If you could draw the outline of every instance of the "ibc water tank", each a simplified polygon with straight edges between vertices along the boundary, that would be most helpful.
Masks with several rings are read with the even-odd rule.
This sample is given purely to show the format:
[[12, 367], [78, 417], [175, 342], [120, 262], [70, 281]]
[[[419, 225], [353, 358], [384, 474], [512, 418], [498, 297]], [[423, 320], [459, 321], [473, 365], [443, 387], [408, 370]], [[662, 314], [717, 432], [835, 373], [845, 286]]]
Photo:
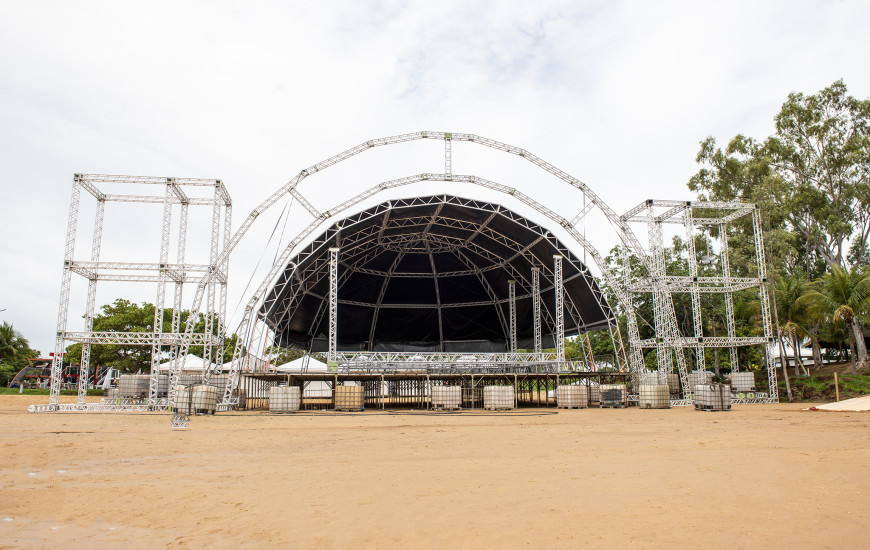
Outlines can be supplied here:
[[433, 386], [431, 389], [431, 400], [432, 408], [437, 409], [450, 409], [457, 410], [461, 408], [461, 386]]
[[639, 408], [670, 408], [669, 389], [668, 385], [655, 384], [657, 385], [641, 385], [639, 389]]
[[216, 409], [218, 391], [217, 387], [209, 385], [199, 385], [191, 387], [191, 408], [198, 414], [214, 414]]
[[484, 409], [491, 410], [510, 410], [515, 408], [515, 394], [513, 386], [484, 386]]
[[588, 393], [588, 389], [586, 385], [578, 384], [570, 385], [558, 385], [556, 391], [556, 397], [557, 407], [562, 408], [587, 408], [589, 404]]
[[711, 384], [712, 380], [713, 374], [706, 371], [697, 371], [697, 370], [688, 374], [688, 379], [689, 387], [694, 387], [697, 385], [704, 385]]
[[696, 410], [711, 411], [725, 411], [731, 409], [731, 390], [730, 386], [722, 384], [704, 384], [694, 386], [694, 402]]
[[270, 388], [269, 393], [269, 408], [270, 412], [279, 412], [279, 413], [300, 411], [301, 401], [301, 388], [298, 386], [279, 386]]
[[344, 385], [340, 386], [336, 386], [334, 395], [335, 405], [335, 410], [348, 411], [360, 411], [364, 410], [364, 386], [360, 385]]
[[754, 372], [736, 372], [729, 375], [728, 378], [730, 379], [732, 391], [737, 392], [751, 392], [755, 391], [755, 387]]
[[598, 386], [600, 393], [600, 407], [624, 407], [627, 403], [627, 392], [624, 384], [602, 384]]
[[176, 387], [174, 406], [175, 411], [184, 414], [195, 414], [192, 405], [190, 388], [180, 385]]

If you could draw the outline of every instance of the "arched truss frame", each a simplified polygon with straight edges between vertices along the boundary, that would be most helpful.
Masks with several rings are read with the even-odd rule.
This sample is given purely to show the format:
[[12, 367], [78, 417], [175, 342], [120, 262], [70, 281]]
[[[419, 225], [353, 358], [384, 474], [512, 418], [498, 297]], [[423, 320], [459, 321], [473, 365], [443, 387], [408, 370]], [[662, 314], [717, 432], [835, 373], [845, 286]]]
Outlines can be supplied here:
[[[594, 279], [579, 259], [547, 230], [498, 205], [454, 196], [433, 196], [389, 201], [386, 212], [382, 208], [370, 209], [345, 218], [333, 230], [321, 235], [295, 256], [300, 266], [289, 277], [286, 272], [279, 276], [272, 288], [290, 284], [292, 291], [273, 305], [267, 298], [263, 306], [277, 312], [276, 317], [286, 322], [303, 297], [309, 295], [325, 300], [322, 296], [313, 293], [311, 289], [328, 276], [328, 259], [323, 253], [334, 235], [340, 240], [343, 275], [339, 282], [339, 291], [351, 273], [362, 273], [384, 277], [385, 281], [376, 303], [355, 302], [339, 299], [338, 303], [378, 308], [391, 306], [382, 304], [383, 292], [388, 278], [433, 278], [432, 271], [416, 273], [393, 273], [400, 256], [387, 271], [357, 267], [371, 260], [394, 243], [402, 243], [394, 250], [400, 253], [415, 251], [423, 253], [450, 250], [468, 269], [437, 273], [434, 277], [451, 277], [459, 275], [471, 275], [478, 278], [488, 295], [488, 301], [452, 304], [403, 304], [402, 307], [429, 308], [444, 308], [483, 305], [495, 305], [504, 334], [508, 335], [508, 326], [500, 305], [509, 303], [509, 299], [497, 297], [483, 273], [493, 270], [504, 270], [508, 278], [517, 280], [522, 290], [515, 299], [532, 299], [531, 273], [522, 273], [511, 264], [520, 256], [541, 270], [552, 281], [553, 269], [533, 256], [530, 249], [546, 239], [577, 271], [563, 282], [582, 277], [591, 290], [601, 312], [613, 322], [612, 312], [602, 294], [594, 288]], [[499, 215], [510, 221], [520, 219], [537, 237], [531, 243], [522, 244], [488, 227], [489, 222]], [[443, 204], [452, 204], [490, 213], [489, 217], [481, 224], [439, 216]], [[436, 206], [436, 214], [410, 217], [387, 217], [387, 212], [422, 205]], [[583, 330], [587, 327], [572, 296], [566, 293], [566, 306], [573, 327]], [[477, 237], [485, 237], [514, 253], [508, 258], [497, 257], [485, 245], [474, 242]], [[491, 263], [485, 266], [475, 266], [463, 252], [462, 248], [468, 248]], [[380, 211], [384, 213], [382, 224], [355, 231], [354, 227], [379, 215]], [[550, 330], [555, 331], [553, 308], [545, 303], [544, 320]], [[458, 228], [468, 232], [470, 236], [460, 237], [438, 233], [443, 229], [454, 230]], [[555, 289], [551, 284], [540, 289], [544, 293]], [[369, 339], [370, 348], [372, 343], [375, 321]], [[280, 325], [274, 328], [278, 333], [284, 326]], [[406, 231], [397, 234], [396, 229]], [[313, 262], [305, 262], [313, 256]], [[319, 309], [325, 309], [322, 301]], [[388, 238], [383, 235], [390, 230]]]
[[[288, 194], [304, 207], [312, 217], [312, 222], [289, 243], [246, 307], [238, 332], [239, 336], [222, 402], [223, 407], [233, 406], [232, 390], [237, 386], [239, 373], [249, 365], [250, 355], [243, 352], [245, 343], [253, 341], [256, 331], [256, 312], [267, 288], [284, 269], [293, 251], [329, 220], [371, 197], [386, 190], [425, 181], [436, 182], [468, 183], [508, 195], [560, 225], [593, 259], [626, 316], [629, 335], [629, 352], [625, 351], [620, 334], [615, 339], [618, 360], [628, 364], [634, 373], [643, 372], [642, 348], [628, 280], [617, 281], [599, 252], [576, 227], [595, 208], [603, 214], [628, 252], [635, 255], [649, 274], [661, 273], [658, 249], [648, 254], [629, 225], [630, 215], [620, 216], [586, 184], [524, 149], [472, 134], [424, 131], [370, 140], [306, 168], [270, 196], [251, 212], [224, 248], [216, 263], [221, 265], [260, 215]], [[305, 179], [336, 164], [373, 148], [425, 139], [443, 140], [445, 144], [445, 170], [443, 174], [424, 173], [382, 182], [325, 211], [320, 211], [305, 198], [298, 188]], [[520, 157], [554, 176], [582, 194], [582, 207], [570, 221], [515, 188], [472, 175], [452, 174], [452, 141], [473, 143]], [[655, 304], [657, 341], [663, 349], [674, 351], [684, 389], [689, 387], [683, 348], [698, 345], [681, 337], [672, 301], [670, 283], [664, 277], [650, 276], [646, 282], [655, 295]], [[180, 359], [186, 354], [191, 341], [189, 337], [184, 339], [173, 362], [170, 383], [170, 402], [174, 402], [175, 383], [180, 370]], [[210, 276], [206, 276], [198, 286], [192, 308], [192, 314], [198, 313]], [[666, 366], [661, 355], [672, 355], [670, 351], [657, 355], [661, 370]], [[185, 335], [193, 334], [193, 324], [187, 323]], [[650, 229], [651, 247], [655, 247], [655, 233]], [[691, 399], [691, 389], [684, 395]]]

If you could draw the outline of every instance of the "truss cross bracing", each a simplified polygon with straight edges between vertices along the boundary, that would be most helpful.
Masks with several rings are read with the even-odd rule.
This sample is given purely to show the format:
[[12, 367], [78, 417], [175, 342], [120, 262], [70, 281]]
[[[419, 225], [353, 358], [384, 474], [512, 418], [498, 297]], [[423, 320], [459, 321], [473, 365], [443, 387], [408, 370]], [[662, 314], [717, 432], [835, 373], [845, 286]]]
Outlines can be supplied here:
[[[73, 181], [58, 316], [55, 354], [52, 369], [49, 409], [58, 411], [62, 356], [67, 342], [82, 342], [82, 354], [78, 387], [78, 410], [89, 410], [86, 400], [92, 346], [101, 344], [150, 346], [152, 351], [151, 378], [148, 403], [134, 405], [140, 407], [163, 408], [167, 400], [158, 395], [159, 364], [163, 358], [177, 359], [179, 345], [187, 342], [204, 347], [208, 356], [211, 350], [220, 348], [223, 337], [228, 256], [217, 261], [221, 225], [225, 241], [230, 233], [231, 199], [221, 180], [102, 175], [98, 174], [76, 174]], [[120, 250], [103, 250], [104, 224], [106, 205], [116, 203], [161, 204], [159, 255], [155, 261], [129, 262], [105, 257], [120, 254]], [[156, 285], [155, 313], [152, 332], [94, 331], [98, 281], [110, 281]], [[187, 263], [188, 209], [192, 206], [211, 206], [213, 212], [210, 235], [211, 252], [209, 264]], [[207, 285], [210, 298], [202, 312], [206, 321], [205, 333], [180, 332], [181, 306], [184, 285], [200, 283]], [[89, 260], [76, 258], [75, 243], [78, 229], [81, 190], [86, 190], [97, 202]], [[67, 320], [72, 305], [70, 301], [73, 274], [86, 278], [88, 283], [84, 312], [84, 331], [68, 331]], [[172, 305], [173, 313], [169, 331], [164, 330], [167, 287], [174, 285]], [[177, 235], [177, 250], [174, 264], [169, 262], [172, 233]], [[148, 193], [151, 189], [141, 186], [159, 186], [164, 188], [161, 194]], [[122, 193], [105, 193], [102, 187], [121, 188]], [[204, 197], [199, 189], [212, 189], [211, 194]], [[220, 304], [213, 298], [219, 286]], [[178, 223], [173, 224], [173, 214], [179, 212]], [[117, 232], [130, 233], [130, 228], [124, 227]]]
[[[772, 337], [767, 289], [764, 283], [764, 253], [757, 210], [747, 204], [648, 201], [621, 217], [586, 184], [526, 150], [474, 134], [426, 131], [369, 140], [304, 169], [255, 208], [232, 236], [226, 222], [223, 245], [216, 255], [213, 242], [208, 266], [190, 266], [179, 257], [173, 265], [163, 252], [155, 264], [103, 263], [96, 234], [90, 262], [73, 261], [77, 207], [82, 187], [101, 200], [185, 205], [180, 217], [186, 220], [186, 205], [214, 205], [221, 196], [229, 211], [229, 196], [223, 188], [212, 197], [184, 197], [174, 190], [158, 196], [101, 193], [96, 186], [103, 181], [127, 183], [166, 183], [166, 179], [119, 176], [91, 176], [80, 179], [73, 188], [58, 325], [58, 352], [67, 335], [86, 342], [101, 339], [86, 322], [84, 334], [65, 332], [70, 274], [77, 273], [92, 281], [106, 280], [133, 281], [176, 285], [175, 305], [181, 284], [196, 283], [190, 317], [224, 310], [228, 257], [261, 215], [289, 195], [311, 221], [282, 251], [246, 306], [220, 408], [234, 405], [233, 393], [241, 372], [260, 372], [269, 365], [253, 347], [256, 342], [275, 342], [292, 327], [291, 318], [304, 301], [317, 300], [310, 324], [299, 332], [301, 341], [311, 344], [325, 319], [355, 308], [370, 308], [374, 312], [371, 325], [361, 339], [365, 350], [372, 350], [378, 339], [377, 329], [393, 305], [387, 284], [375, 285], [372, 295], [364, 299], [347, 298], [355, 276], [364, 275], [395, 280], [431, 277], [436, 295], [434, 304], [401, 304], [435, 309], [441, 346], [436, 352], [373, 358], [395, 366], [421, 361], [435, 368], [450, 368], [460, 362], [504, 366], [503, 360], [564, 364], [562, 341], [553, 357], [545, 357], [541, 333], [562, 334], [566, 325], [580, 331], [592, 329], [585, 307], [592, 302], [602, 314], [614, 347], [614, 364], [621, 370], [631, 370], [635, 381], [644, 370], [644, 349], [656, 348], [660, 368], [677, 366], [685, 383], [686, 351], [696, 354], [695, 366], [703, 366], [704, 351], [714, 346], [726, 348], [734, 369], [741, 345], [769, 345]], [[493, 307], [496, 313], [492, 325], [506, 335], [511, 332], [510, 297], [495, 284], [492, 275], [515, 281], [516, 323], [532, 314], [532, 358], [479, 354], [455, 359], [445, 355], [445, 317], [454, 306], [440, 284], [451, 277], [469, 276], [479, 281], [481, 297], [468, 305]], [[377, 183], [329, 207], [313, 204], [301, 190], [302, 184], [323, 170], [377, 147], [394, 146], [420, 140], [443, 141], [443, 173], [413, 174]], [[689, 275], [669, 273], [662, 261], [662, 226], [681, 224], [688, 235], [715, 224], [725, 236], [731, 223], [751, 214], [759, 273], [734, 275], [727, 262], [727, 241], [721, 244], [721, 270], [714, 273], [691, 262]], [[453, 160], [459, 143], [491, 149], [523, 159], [567, 186], [559, 208], [550, 208], [516, 188], [470, 174], [455, 174]], [[500, 193], [536, 212], [569, 235], [572, 244], [565, 246], [548, 231], [500, 206], [481, 207], [479, 202], [450, 196], [394, 200], [353, 215], [354, 208], [382, 192], [424, 182], [431, 184], [442, 182]], [[586, 238], [584, 225], [592, 214], [603, 217], [623, 245], [623, 278], [617, 278], [600, 252]], [[183, 326], [173, 317], [171, 331], [145, 336], [115, 334], [110, 338], [142, 341], [146, 345], [168, 346], [176, 358], [185, 356], [191, 345], [201, 345], [203, 337], [194, 334], [192, 322]], [[737, 338], [733, 320], [733, 298], [739, 292], [759, 290], [764, 334]], [[418, 220], [393, 215], [398, 209], [426, 203], [453, 203], [485, 210], [485, 216], [472, 225], [459, 217], [429, 213]], [[705, 336], [700, 304], [708, 295], [724, 295], [726, 316], [724, 336]], [[335, 349], [329, 349], [338, 364], [372, 361], [374, 351], [342, 351], [337, 324], [327, 323]], [[635, 307], [645, 295], [655, 303], [655, 335], [641, 339]], [[682, 332], [674, 313], [674, 295], [689, 294], [694, 322]], [[592, 260], [616, 303], [610, 304], [589, 270], [571, 251], [576, 245]], [[592, 300], [576, 300], [567, 289], [582, 280], [592, 292]], [[534, 256], [533, 249], [547, 243], [564, 262]], [[637, 222], [648, 223], [649, 246], [644, 247], [631, 225]], [[428, 264], [409, 270], [403, 263], [408, 255], [428, 255]], [[327, 248], [341, 246], [341, 257], [332, 264], [320, 254]], [[441, 254], [453, 255], [453, 267], [441, 270], [434, 259]], [[394, 253], [393, 261], [379, 267], [371, 266], [385, 250]], [[511, 238], [518, 229], [538, 233], [531, 242]], [[215, 185], [213, 180], [174, 180], [175, 185]], [[576, 204], [577, 214], [564, 216], [555, 211], [567, 204]], [[592, 348], [586, 340], [586, 364], [569, 368], [590, 368]], [[625, 334], [617, 322], [616, 311], [625, 315]], [[505, 220], [515, 225], [509, 232], [497, 228]], [[775, 377], [772, 373], [770, 399], [776, 400]], [[530, 303], [529, 312], [521, 315], [520, 303]], [[377, 216], [380, 222], [368, 228], [366, 221]], [[518, 259], [527, 262], [528, 269], [516, 267]], [[214, 284], [223, 289], [220, 298], [215, 297]], [[501, 247], [502, 253], [493, 253], [491, 247]]]
[[[630, 346], [634, 354], [643, 349], [655, 349], [660, 380], [665, 381], [666, 374], [673, 370], [672, 357], [677, 357], [685, 397], [690, 399], [692, 391], [687, 380], [685, 351], [693, 350], [696, 370], [706, 370], [707, 350], [726, 350], [731, 372], [738, 372], [738, 347], [762, 346], [769, 387], [767, 397], [759, 398], [767, 402], [778, 402], [777, 378], [772, 359], [773, 337], [770, 318], [768, 286], [759, 212], [755, 205], [743, 203], [699, 201], [694, 202], [647, 200], [622, 216], [624, 223], [643, 223], [647, 225], [649, 244], [646, 254], [652, 259], [651, 267], [634, 265], [628, 261], [624, 262], [625, 286], [633, 304], [652, 294], [656, 336], [642, 340], [636, 333], [631, 335]], [[755, 273], [734, 277], [730, 267], [729, 231], [748, 216], [749, 222], [742, 226], [753, 240], [755, 248]], [[664, 259], [663, 226], [669, 224], [683, 224], [689, 274], [668, 273]], [[748, 293], [760, 305], [762, 325], [760, 333], [754, 336], [737, 336], [734, 312], [734, 295], [739, 292]], [[713, 331], [720, 322], [727, 329], [724, 336], [705, 332], [701, 303], [704, 296], [714, 299], [719, 295], [724, 303], [724, 319], [709, 319]], [[676, 322], [674, 296], [688, 295], [691, 305], [691, 336], [682, 335]], [[696, 239], [711, 241], [716, 233], [719, 239], [718, 253], [708, 251], [699, 259], [700, 251], [696, 250]], [[704, 270], [700, 269], [699, 263], [705, 264]]]

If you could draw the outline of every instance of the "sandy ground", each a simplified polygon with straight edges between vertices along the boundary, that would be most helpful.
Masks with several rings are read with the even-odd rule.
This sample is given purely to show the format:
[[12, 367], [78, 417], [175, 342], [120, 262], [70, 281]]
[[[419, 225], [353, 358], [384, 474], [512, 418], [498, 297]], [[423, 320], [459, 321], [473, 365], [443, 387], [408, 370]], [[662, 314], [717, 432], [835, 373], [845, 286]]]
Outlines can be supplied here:
[[328, 413], [277, 416], [255, 413], [194, 418], [190, 431], [170, 431], [166, 414], [29, 414], [24, 411], [32, 396], [0, 396], [0, 548], [381, 548], [665, 548], [867, 548], [869, 522], [870, 413], [803, 412], [800, 405], [741, 406], [728, 413], [702, 413], [687, 408], [668, 410], [525, 410], [508, 414]]

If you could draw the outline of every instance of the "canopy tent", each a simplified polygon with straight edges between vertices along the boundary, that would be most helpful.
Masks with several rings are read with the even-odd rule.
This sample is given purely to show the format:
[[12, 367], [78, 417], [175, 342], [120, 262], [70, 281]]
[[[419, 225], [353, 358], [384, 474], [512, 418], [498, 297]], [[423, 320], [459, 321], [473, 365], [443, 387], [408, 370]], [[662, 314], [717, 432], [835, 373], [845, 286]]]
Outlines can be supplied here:
[[[276, 372], [287, 373], [299, 373], [303, 372], [305, 357], [301, 357], [297, 359], [275, 367]], [[316, 373], [327, 372], [327, 365], [324, 363], [310, 356], [309, 358], [306, 372]]]
[[[201, 372], [207, 368], [212, 368], [213, 364], [207, 363], [201, 358], [190, 354], [184, 356], [181, 368], [182, 371], [194, 372]], [[171, 367], [171, 361], [167, 361], [159, 364], [159, 370], [162, 372], [168, 372]]]
[[329, 247], [339, 248], [337, 345], [339, 350], [488, 352], [507, 350], [509, 338], [509, 282], [515, 281], [518, 348], [534, 347], [532, 267], [540, 269], [542, 347], [554, 347], [555, 315], [554, 254], [562, 256], [565, 336], [605, 328], [614, 315], [582, 260], [546, 229], [499, 205], [447, 195], [394, 200], [342, 219], [295, 255], [271, 289], [258, 314], [275, 334], [275, 344], [291, 348], [322, 352], [328, 349]]

